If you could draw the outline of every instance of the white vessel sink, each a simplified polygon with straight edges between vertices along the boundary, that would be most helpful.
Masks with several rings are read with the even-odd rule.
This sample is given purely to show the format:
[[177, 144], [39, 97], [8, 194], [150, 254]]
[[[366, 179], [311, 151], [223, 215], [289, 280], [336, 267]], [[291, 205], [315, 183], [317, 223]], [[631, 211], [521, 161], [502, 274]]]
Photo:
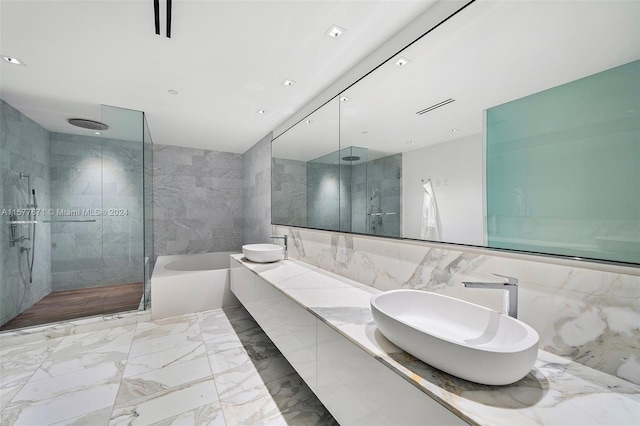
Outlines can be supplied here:
[[452, 375], [478, 383], [492, 385], [503, 385], [515, 382], [527, 375], [536, 361], [539, 337], [536, 331], [525, 323], [487, 308], [443, 295], [423, 291], [402, 289], [383, 292], [372, 297], [370, 302], [373, 317], [378, 328], [385, 337], [402, 349], [428, 364]]
[[284, 247], [273, 244], [252, 244], [248, 245], [244, 245], [242, 248], [243, 255], [249, 260], [255, 262], [262, 263], [275, 262], [283, 259], [284, 255]]

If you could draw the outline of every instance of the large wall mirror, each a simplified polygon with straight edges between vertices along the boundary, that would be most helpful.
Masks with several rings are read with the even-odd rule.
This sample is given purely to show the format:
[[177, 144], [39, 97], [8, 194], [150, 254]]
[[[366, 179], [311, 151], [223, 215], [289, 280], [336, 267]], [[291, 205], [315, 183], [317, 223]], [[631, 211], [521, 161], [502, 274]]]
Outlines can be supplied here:
[[476, 0], [273, 141], [273, 223], [374, 235], [456, 243], [635, 264], [640, 264], [640, 34], [640, 3], [625, 1], [488, 1]]

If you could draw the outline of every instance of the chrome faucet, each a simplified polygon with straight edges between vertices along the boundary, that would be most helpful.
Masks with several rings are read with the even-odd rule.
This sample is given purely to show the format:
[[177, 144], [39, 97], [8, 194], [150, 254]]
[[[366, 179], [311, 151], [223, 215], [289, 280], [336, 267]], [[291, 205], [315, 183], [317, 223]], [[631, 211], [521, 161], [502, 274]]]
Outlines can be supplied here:
[[464, 286], [468, 288], [473, 288], [496, 289], [505, 290], [503, 301], [503, 311], [513, 318], [517, 318], [518, 310], [518, 279], [511, 277], [494, 273], [493, 275], [504, 278], [504, 282], [500, 283], [488, 282], [463, 282]]
[[285, 236], [272, 236], [269, 238], [276, 239], [282, 239], [284, 243], [284, 258], [285, 260], [288, 259], [288, 235], [283, 235]]

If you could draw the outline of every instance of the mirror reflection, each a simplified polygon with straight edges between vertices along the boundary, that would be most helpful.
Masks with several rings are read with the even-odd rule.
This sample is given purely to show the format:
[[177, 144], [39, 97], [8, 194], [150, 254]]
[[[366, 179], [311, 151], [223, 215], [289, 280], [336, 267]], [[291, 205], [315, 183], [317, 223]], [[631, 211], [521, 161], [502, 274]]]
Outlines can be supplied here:
[[[511, 2], [478, 0], [386, 62], [313, 115], [333, 116], [338, 106], [340, 119], [332, 118], [332, 137], [314, 138], [315, 159], [325, 158], [340, 175], [331, 199], [339, 198], [339, 209], [315, 196], [314, 215], [328, 216], [331, 210], [334, 221], [287, 223], [274, 214], [273, 223], [370, 234], [456, 243], [634, 263], [640, 263], [640, 40], [637, 33], [640, 10], [638, 2], [612, 1], [570, 2]], [[283, 143], [306, 126], [304, 120], [273, 142], [274, 162], [301, 146]], [[274, 213], [279, 209], [274, 192]], [[274, 168], [274, 186], [279, 172]], [[317, 184], [317, 176], [307, 182]]]
[[338, 98], [335, 98], [280, 136], [272, 146], [272, 222], [278, 224], [333, 230], [340, 229], [339, 205], [340, 199], [340, 161], [337, 152], [339, 148], [339, 115]]

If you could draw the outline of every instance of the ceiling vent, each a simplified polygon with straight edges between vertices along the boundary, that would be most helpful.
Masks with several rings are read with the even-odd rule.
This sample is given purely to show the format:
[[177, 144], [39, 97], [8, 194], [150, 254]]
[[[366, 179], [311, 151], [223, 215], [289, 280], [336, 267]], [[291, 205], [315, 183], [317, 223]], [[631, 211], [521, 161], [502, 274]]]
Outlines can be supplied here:
[[450, 98], [448, 99], [440, 102], [426, 108], [417, 112], [416, 113], [416, 114], [421, 115], [446, 105], [455, 101], [455, 100]]
[[76, 118], [72, 118], [67, 120], [69, 124], [82, 128], [92, 130], [100, 130], [98, 131], [106, 130], [109, 128], [106, 124], [99, 122], [91, 120]]

